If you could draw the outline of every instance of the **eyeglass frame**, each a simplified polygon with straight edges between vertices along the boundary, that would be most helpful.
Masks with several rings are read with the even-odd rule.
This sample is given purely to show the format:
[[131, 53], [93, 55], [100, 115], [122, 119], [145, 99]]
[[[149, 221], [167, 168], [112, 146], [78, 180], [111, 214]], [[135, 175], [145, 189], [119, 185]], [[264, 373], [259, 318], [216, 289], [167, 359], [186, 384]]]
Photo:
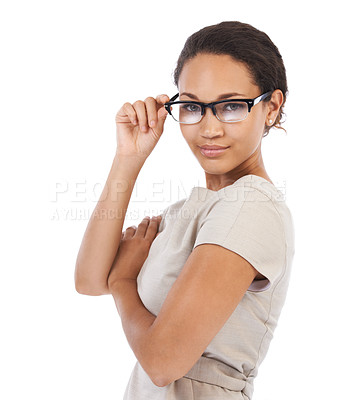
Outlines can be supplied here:
[[[253, 99], [229, 99], [223, 100], [207, 103], [196, 101], [175, 101], [179, 95], [179, 92], [174, 96], [167, 102], [164, 105], [165, 108], [175, 121], [184, 124], [194, 124], [199, 123], [202, 119], [205, 113], [205, 108], [211, 108], [214, 115], [219, 121], [226, 123], [234, 123], [242, 121], [246, 119], [253, 106], [257, 104], [273, 93], [273, 91], [269, 91], [264, 93]], [[218, 116], [216, 112], [215, 105], [222, 103], [228, 103], [239, 102], [243, 102], [247, 103], [248, 107], [248, 111], [244, 119], [233, 121], [222, 121]], [[201, 106], [201, 118], [196, 122], [190, 123], [177, 121], [172, 114], [170, 108], [171, 104], [183, 104], [196, 104]]]

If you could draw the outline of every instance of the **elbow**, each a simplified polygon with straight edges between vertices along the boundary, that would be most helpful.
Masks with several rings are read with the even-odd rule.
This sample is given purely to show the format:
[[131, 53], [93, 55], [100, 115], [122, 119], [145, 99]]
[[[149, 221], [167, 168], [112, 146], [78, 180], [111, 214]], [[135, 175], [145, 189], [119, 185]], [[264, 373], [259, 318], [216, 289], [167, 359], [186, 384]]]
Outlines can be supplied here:
[[177, 366], [175, 362], [175, 358], [168, 356], [163, 359], [163, 351], [161, 351], [162, 357], [152, 357], [152, 362], [148, 369], [149, 373], [148, 372], [149, 377], [154, 384], [159, 387], [163, 387], [168, 385], [178, 379], [174, 371]]
[[78, 262], [76, 262], [74, 274], [74, 280], [75, 290], [80, 294], [87, 294], [86, 291], [86, 286], [84, 281], [82, 277], [80, 272], [81, 270], [79, 265]]
[[85, 295], [91, 295], [89, 288], [87, 288], [79, 283], [77, 282], [75, 282], [75, 289], [77, 292], [77, 293]]
[[93, 286], [91, 285], [86, 285], [75, 282], [75, 287], [76, 291], [80, 294], [94, 296], [98, 296], [106, 294], [110, 294], [108, 287], [106, 288]]
[[171, 338], [167, 337], [167, 332], [162, 330], [161, 334], [158, 329], [152, 325], [152, 330], [147, 339], [147, 345], [143, 348], [144, 354], [143, 352], [144, 369], [155, 386], [163, 387], [168, 385], [185, 375], [186, 365], [186, 358], [180, 354], [176, 345]]
[[180, 372], [180, 368], [174, 360], [172, 360], [172, 365], [168, 364], [162, 364], [159, 368], [155, 374], [153, 373], [150, 378], [155, 385], [159, 387], [163, 387], [168, 385], [181, 378], [190, 370], [190, 368], [185, 372]]
[[151, 374], [150, 378], [155, 385], [159, 387], [163, 387], [168, 385], [178, 379], [179, 378], [173, 378], [172, 375], [169, 375], [168, 371], [163, 371], [161, 374], [159, 371], [155, 374]]
[[93, 282], [89, 282], [85, 280], [79, 278], [75, 273], [74, 279], [75, 289], [79, 294], [94, 296], [97, 296], [105, 294], [110, 294], [110, 291], [107, 283], [105, 282], [99, 282], [94, 284]]
[[78, 276], [77, 271], [75, 271], [74, 278], [75, 290], [80, 294], [88, 295], [90, 291], [90, 287]]
[[75, 289], [77, 292], [77, 293], [85, 295], [91, 295], [91, 289], [82, 283], [77, 280], [75, 280]]
[[151, 377], [152, 382], [157, 386], [159, 387], [163, 387], [167, 386], [170, 382], [166, 379], [164, 378], [160, 378], [152, 379]]
[[75, 290], [80, 294], [85, 294], [84, 291], [84, 287], [83, 285], [77, 277], [75, 271], [74, 278]]
[[156, 370], [156, 372], [149, 373], [149, 377], [155, 386], [162, 387], [166, 386], [172, 382], [169, 378], [167, 374], [165, 372], [161, 372], [160, 368]]

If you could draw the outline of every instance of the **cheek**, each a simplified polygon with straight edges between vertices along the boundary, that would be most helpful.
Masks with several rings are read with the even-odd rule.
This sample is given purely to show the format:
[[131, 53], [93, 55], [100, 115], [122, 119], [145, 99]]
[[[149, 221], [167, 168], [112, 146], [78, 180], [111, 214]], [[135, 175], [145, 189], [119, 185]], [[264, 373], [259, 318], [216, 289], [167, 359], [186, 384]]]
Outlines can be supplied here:
[[241, 146], [245, 147], [254, 145], [258, 143], [261, 139], [262, 134], [264, 126], [259, 118], [247, 118], [246, 120], [235, 124], [232, 128], [228, 130], [228, 135], [235, 145], [237, 143]]
[[[252, 114], [248, 121], [250, 124], [253, 135], [259, 138], [260, 138], [264, 131], [265, 124], [265, 120], [266, 116], [264, 110], [259, 109], [261, 108], [256, 108], [251, 111]], [[256, 106], [257, 107], [260, 105]]]
[[186, 141], [189, 145], [193, 145], [194, 143], [194, 142], [198, 141], [198, 129], [195, 128], [197, 127], [190, 125], [192, 126], [181, 124], [180, 123], [180, 127], [182, 135]]

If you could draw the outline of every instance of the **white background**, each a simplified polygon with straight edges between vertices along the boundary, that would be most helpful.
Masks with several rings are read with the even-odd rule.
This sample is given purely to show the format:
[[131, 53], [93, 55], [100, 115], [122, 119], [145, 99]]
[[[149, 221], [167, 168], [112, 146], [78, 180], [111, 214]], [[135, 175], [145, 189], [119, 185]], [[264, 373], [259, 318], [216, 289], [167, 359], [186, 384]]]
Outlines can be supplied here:
[[[5, 400], [29, 398], [39, 399], [121, 399], [136, 359], [125, 338], [113, 298], [109, 296], [92, 297], [78, 294], [73, 283], [75, 260], [89, 216], [96, 204], [108, 174], [116, 147], [114, 117], [123, 103], [165, 93], [172, 97], [176, 92], [172, 75], [178, 55], [187, 37], [200, 28], [226, 20], [246, 22], [267, 33], [280, 50], [286, 66], [290, 93], [285, 108], [287, 134], [274, 129], [263, 141], [263, 157], [269, 176], [286, 195], [286, 201], [294, 217], [296, 232], [296, 250], [288, 296], [267, 356], [255, 381], [254, 400], [321, 399], [334, 397], [337, 350], [336, 300], [337, 264], [337, 168], [335, 163], [337, 146], [336, 102], [337, 98], [336, 15], [333, 2], [211, 1], [84, 1], [8, 1], [0, 2], [0, 41], [1, 219], [2, 242], [1, 263], [0, 397]], [[205, 186], [204, 174], [181, 135], [178, 124], [168, 119], [162, 137], [139, 175], [124, 227], [139, 223], [144, 215], [158, 214], [168, 205], [187, 195], [193, 186]]]

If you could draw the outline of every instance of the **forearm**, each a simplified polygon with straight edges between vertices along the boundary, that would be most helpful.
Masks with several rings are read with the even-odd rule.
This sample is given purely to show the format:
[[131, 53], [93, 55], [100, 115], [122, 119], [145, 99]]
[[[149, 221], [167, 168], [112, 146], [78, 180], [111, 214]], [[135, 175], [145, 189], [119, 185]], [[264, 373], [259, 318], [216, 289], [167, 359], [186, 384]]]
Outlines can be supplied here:
[[103, 294], [109, 294], [107, 283], [108, 275], [118, 249], [120, 241], [125, 217], [135, 182], [143, 164], [140, 160], [115, 156], [104, 188], [97, 204], [89, 220], [77, 257], [75, 271], [75, 283], [77, 291], [81, 293], [96, 295]]
[[157, 347], [152, 337], [151, 328], [153, 323], [156, 319], [156, 316], [149, 312], [145, 307], [141, 300], [137, 291], [137, 284], [136, 280], [120, 280], [115, 283], [112, 289], [112, 294], [119, 314], [121, 319], [123, 329], [129, 344], [142, 367], [154, 383], [158, 386], [158, 379], [156, 367], [156, 363], [158, 356], [157, 351]]

